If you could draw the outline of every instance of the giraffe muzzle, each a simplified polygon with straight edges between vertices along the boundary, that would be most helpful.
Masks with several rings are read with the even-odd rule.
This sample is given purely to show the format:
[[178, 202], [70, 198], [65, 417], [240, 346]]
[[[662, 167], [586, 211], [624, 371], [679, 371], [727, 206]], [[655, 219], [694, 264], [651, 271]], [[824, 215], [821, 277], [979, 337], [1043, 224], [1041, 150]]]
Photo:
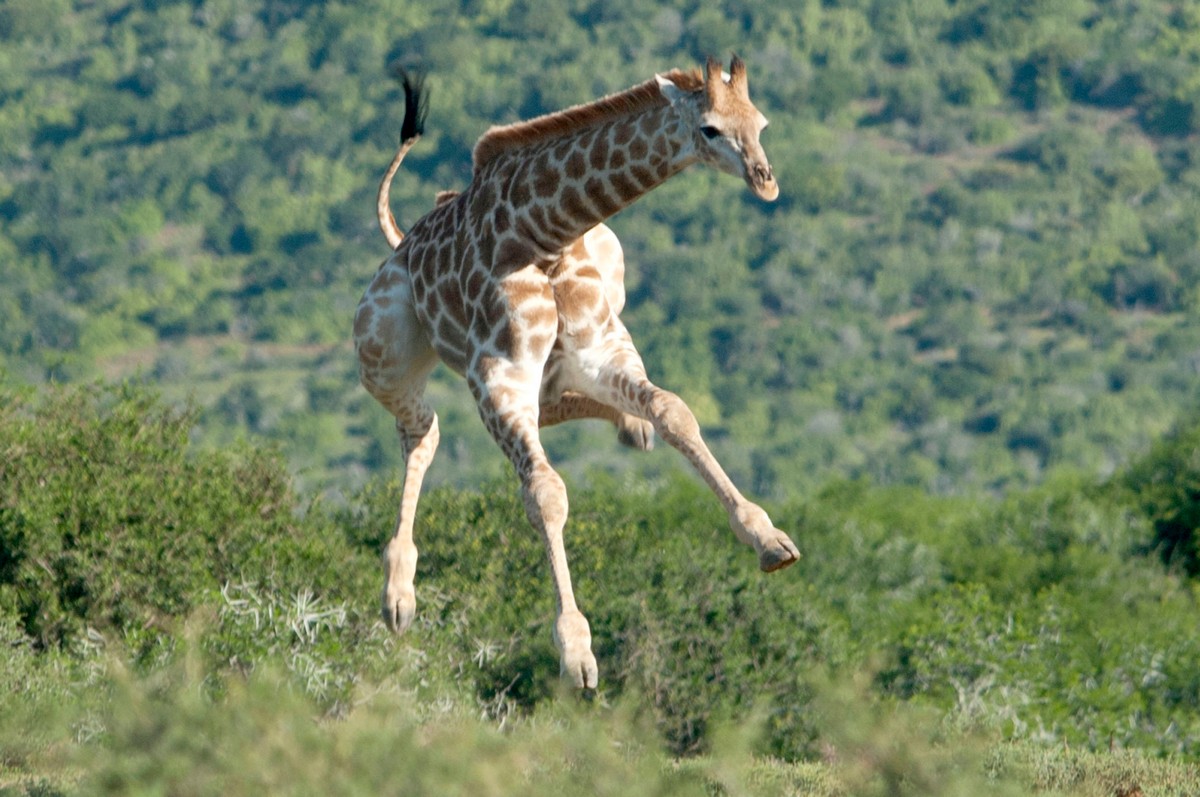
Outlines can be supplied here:
[[765, 163], [756, 163], [749, 166], [746, 172], [748, 185], [757, 196], [766, 201], [773, 201], [778, 197], [779, 189], [770, 166]]

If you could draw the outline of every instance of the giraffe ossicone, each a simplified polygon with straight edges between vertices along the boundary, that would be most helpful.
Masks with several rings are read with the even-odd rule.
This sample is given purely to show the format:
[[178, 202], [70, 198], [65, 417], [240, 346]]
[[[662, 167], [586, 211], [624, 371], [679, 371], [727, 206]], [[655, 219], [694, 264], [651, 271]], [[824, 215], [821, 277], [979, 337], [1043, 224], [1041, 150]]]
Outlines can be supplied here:
[[588, 623], [575, 602], [563, 539], [568, 510], [567, 490], [540, 445], [539, 427], [584, 417], [613, 422], [623, 443], [648, 449], [655, 433], [690, 460], [726, 510], [736, 538], [754, 547], [764, 572], [794, 564], [799, 550], [762, 509], [739, 493], [704, 442], [694, 415], [678, 396], [653, 384], [619, 315], [624, 304], [623, 255], [617, 238], [602, 221], [690, 165], [700, 162], [742, 178], [755, 195], [770, 202], [778, 195], [777, 183], [758, 138], [767, 121], [750, 101], [745, 64], [735, 56], [726, 75], [718, 61], [710, 58], [706, 70], [670, 71], [620, 93], [532, 120], [489, 129], [473, 148], [473, 179], [462, 192], [442, 192], [435, 206], [405, 234], [398, 229], [388, 206], [389, 187], [404, 155], [420, 136], [424, 101], [419, 85], [405, 79], [406, 111], [400, 148], [379, 185], [377, 218], [393, 250], [366, 290], [354, 318], [354, 338], [363, 386], [395, 417], [404, 456], [405, 474], [395, 532], [383, 550], [383, 618], [392, 629], [403, 632], [414, 619], [417, 551], [413, 539], [414, 518], [423, 478], [439, 443], [437, 416], [424, 397], [427, 379], [439, 360], [466, 379], [486, 428], [513, 465], [520, 480], [526, 515], [545, 541], [557, 602], [554, 634], [563, 673], [579, 688], [594, 688], [598, 679]]

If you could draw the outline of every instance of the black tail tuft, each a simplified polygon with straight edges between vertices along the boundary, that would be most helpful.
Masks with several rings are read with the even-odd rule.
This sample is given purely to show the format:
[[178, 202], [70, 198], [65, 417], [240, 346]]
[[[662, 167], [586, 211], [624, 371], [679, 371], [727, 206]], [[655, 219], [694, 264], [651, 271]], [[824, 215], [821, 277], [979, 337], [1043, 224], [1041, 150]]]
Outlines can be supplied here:
[[406, 141], [423, 134], [427, 109], [428, 95], [424, 85], [425, 75], [418, 71], [411, 72], [400, 67], [394, 67], [392, 71], [394, 75], [402, 84], [405, 96], [405, 111], [401, 131], [401, 140]]

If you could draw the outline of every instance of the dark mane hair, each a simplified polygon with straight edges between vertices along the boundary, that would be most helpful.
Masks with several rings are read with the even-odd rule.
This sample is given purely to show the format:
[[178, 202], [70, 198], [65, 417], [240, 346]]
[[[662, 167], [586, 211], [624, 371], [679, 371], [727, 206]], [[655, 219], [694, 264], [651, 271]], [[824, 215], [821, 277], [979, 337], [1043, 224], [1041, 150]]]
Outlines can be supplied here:
[[[575, 106], [526, 121], [491, 128], [478, 139], [473, 150], [474, 170], [479, 170], [501, 153], [533, 143], [555, 138], [589, 125], [638, 112], [646, 108], [660, 106], [666, 104], [655, 78], [631, 88], [588, 103]], [[672, 70], [662, 75], [684, 91], [700, 91], [704, 85], [704, 79], [699, 69], [687, 70]]]

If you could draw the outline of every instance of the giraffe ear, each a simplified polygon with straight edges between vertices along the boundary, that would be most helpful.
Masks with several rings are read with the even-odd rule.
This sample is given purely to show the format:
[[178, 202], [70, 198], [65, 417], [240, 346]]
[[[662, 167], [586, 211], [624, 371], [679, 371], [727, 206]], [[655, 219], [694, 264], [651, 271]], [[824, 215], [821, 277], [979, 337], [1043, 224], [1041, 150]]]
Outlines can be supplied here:
[[678, 87], [674, 82], [660, 74], [656, 74], [655, 77], [661, 94], [667, 100], [669, 104], [673, 106], [687, 95], [687, 92]]

